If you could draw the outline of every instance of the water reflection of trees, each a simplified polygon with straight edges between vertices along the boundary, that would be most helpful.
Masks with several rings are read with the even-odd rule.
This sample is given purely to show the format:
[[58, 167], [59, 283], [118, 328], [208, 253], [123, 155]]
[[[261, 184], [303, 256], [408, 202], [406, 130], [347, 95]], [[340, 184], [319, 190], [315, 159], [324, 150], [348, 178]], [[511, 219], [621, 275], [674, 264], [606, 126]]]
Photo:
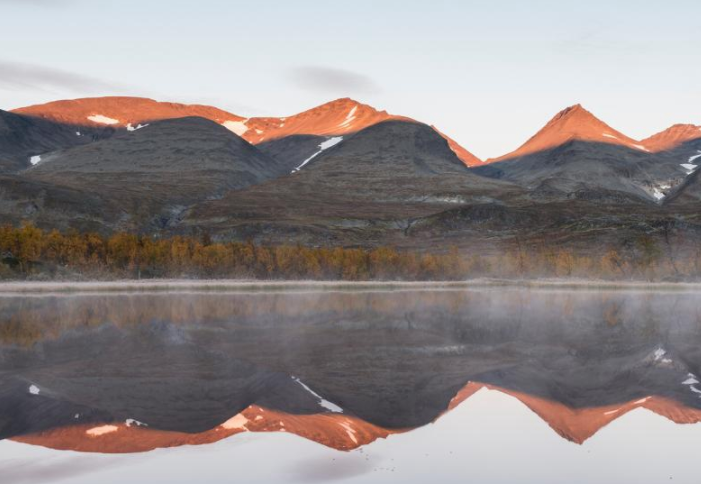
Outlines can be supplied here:
[[646, 338], [661, 338], [666, 331], [677, 329], [701, 332], [701, 311], [694, 294], [579, 291], [549, 291], [507, 289], [428, 291], [228, 293], [153, 293], [0, 297], [0, 343], [27, 346], [43, 339], [56, 338], [66, 331], [93, 328], [109, 323], [125, 329], [158, 321], [179, 325], [218, 325], [230, 330], [313, 325], [352, 331], [380, 325], [406, 331], [421, 331], [427, 334], [436, 334], [461, 342], [473, 342], [535, 337], [567, 338], [578, 331]]

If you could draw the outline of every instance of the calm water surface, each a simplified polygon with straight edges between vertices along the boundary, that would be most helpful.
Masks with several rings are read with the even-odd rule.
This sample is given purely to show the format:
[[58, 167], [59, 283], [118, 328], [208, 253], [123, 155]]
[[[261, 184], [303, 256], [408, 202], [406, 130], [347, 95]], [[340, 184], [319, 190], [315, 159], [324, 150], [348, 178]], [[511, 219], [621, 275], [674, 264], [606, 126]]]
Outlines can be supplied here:
[[701, 436], [701, 307], [699, 293], [680, 291], [612, 291], [509, 288], [426, 290], [321, 290], [265, 292], [158, 292], [0, 295], [0, 474], [3, 482], [357, 482], [441, 482], [510, 483], [613, 482], [618, 483], [701, 482], [697, 451]]

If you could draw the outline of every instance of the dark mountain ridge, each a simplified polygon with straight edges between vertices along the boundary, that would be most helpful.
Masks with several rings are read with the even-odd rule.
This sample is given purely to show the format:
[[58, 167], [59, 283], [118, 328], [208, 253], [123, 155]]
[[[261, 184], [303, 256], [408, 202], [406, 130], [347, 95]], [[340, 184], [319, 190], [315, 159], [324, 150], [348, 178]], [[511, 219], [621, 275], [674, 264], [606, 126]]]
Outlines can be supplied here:
[[193, 202], [221, 196], [228, 190], [243, 188], [280, 175], [285, 171], [283, 166], [222, 126], [203, 118], [181, 118], [157, 122], [132, 132], [122, 132], [109, 139], [52, 153], [39, 163], [21, 174], [24, 178], [99, 194], [121, 204], [126, 214], [137, 218], [136, 223], [141, 223], [162, 212], [175, 214]]
[[37, 163], [38, 157], [54, 151], [87, 144], [99, 139], [111, 136], [115, 132], [111, 127], [91, 128], [59, 123], [29, 116], [20, 115], [0, 110], [0, 173], [15, 173], [32, 166], [32, 158]]

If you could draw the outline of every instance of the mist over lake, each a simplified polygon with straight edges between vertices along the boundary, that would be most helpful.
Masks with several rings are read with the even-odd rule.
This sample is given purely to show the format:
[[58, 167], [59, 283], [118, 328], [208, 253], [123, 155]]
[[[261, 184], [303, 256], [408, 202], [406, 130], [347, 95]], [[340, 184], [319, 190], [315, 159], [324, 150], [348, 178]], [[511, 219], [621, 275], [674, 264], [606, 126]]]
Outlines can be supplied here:
[[[641, 465], [620, 469], [620, 478], [655, 483], [662, 477], [693, 483], [694, 460], [659, 461], [660, 452], [689, 457], [689, 439], [701, 437], [701, 367], [701, 309], [699, 293], [692, 289], [636, 288], [471, 287], [299, 286], [216, 290], [193, 286], [159, 292], [122, 289], [115, 292], [41, 293], [3, 293], [0, 297], [0, 405], [1, 469], [11, 475], [16, 462], [51, 455], [39, 469], [49, 472], [61, 462], [75, 483], [96, 477], [111, 483], [127, 476], [125, 466], [135, 466], [145, 472], [174, 461], [167, 474], [176, 482], [187, 482], [192, 467], [212, 482], [224, 482], [229, 461], [238, 463], [247, 482], [274, 482], [293, 471], [303, 480], [348, 479], [357, 483], [396, 479], [420, 483], [419, 458], [444, 482], [459, 482], [455, 467], [468, 451], [472, 469], [484, 483], [519, 477], [520, 482], [556, 482], [561, 463], [543, 464], [543, 455], [557, 455], [591, 478], [603, 469], [593, 463], [609, 457], [601, 450], [616, 445], [622, 460], [633, 459], [630, 448], [653, 456]], [[505, 459], [521, 465], [488, 473], [485, 468]], [[542, 464], [525, 463], [524, 458], [535, 451]], [[520, 438], [520, 427], [533, 438], [530, 445]], [[267, 459], [273, 454], [286, 454], [285, 459]]]

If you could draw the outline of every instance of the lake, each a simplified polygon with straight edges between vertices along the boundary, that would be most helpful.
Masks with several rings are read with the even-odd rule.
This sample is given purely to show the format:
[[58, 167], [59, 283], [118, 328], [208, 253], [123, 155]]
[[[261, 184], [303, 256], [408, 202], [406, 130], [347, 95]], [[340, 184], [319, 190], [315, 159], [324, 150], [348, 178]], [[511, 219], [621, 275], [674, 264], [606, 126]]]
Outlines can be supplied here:
[[558, 287], [450, 285], [336, 285], [193, 287], [183, 284], [166, 289], [81, 287], [71, 292], [0, 291], [0, 475], [3, 483], [76, 482], [344, 482], [609, 483], [699, 482], [697, 448], [701, 438], [701, 294], [696, 287]]

